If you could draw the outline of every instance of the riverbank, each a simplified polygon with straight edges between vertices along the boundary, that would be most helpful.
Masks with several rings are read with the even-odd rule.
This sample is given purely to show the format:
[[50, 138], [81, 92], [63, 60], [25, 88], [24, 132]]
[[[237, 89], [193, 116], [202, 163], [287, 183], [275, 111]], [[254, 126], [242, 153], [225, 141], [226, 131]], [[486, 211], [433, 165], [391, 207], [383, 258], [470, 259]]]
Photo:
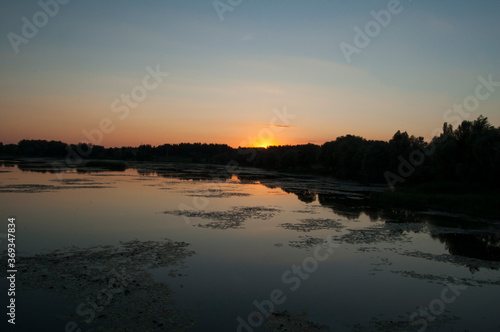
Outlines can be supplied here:
[[[407, 185], [399, 187], [394, 191], [388, 189], [384, 191], [376, 190], [370, 194], [371, 205], [387, 208], [406, 208], [416, 210], [433, 210], [454, 213], [466, 214], [472, 217], [476, 217], [500, 220], [500, 209], [497, 205], [500, 201], [500, 192], [493, 187], [487, 188], [483, 186], [451, 182], [444, 182], [440, 183], [429, 183], [413, 185]], [[64, 171], [64, 161], [47, 158], [10, 158], [0, 158], [6, 166], [18, 165], [20, 169], [28, 171], [46, 171], [53, 172]], [[85, 160], [75, 169], [79, 172], [98, 171], [102, 170], [113, 171], [123, 171], [131, 166], [129, 162], [118, 160]], [[301, 172], [296, 169], [289, 169], [284, 174], [281, 170], [279, 173], [294, 177], [306, 176], [311, 177], [324, 177], [331, 178], [319, 169], [313, 169], [308, 172]], [[188, 165], [194, 163], [178, 163]], [[205, 164], [211, 166], [217, 166], [213, 164]]]

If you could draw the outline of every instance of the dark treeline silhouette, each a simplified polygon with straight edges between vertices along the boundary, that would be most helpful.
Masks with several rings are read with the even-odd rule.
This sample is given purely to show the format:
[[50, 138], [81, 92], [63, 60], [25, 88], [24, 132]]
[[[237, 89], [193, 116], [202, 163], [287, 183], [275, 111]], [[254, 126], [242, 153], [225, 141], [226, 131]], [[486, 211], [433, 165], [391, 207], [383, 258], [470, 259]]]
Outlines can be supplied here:
[[95, 159], [160, 162], [165, 161], [202, 163], [227, 165], [231, 168], [245, 166], [292, 172], [325, 175], [343, 179], [371, 182], [417, 183], [437, 181], [455, 182], [494, 186], [500, 185], [500, 127], [496, 128], [489, 123], [487, 118], [481, 116], [473, 121], [463, 121], [455, 130], [450, 124], [444, 123], [443, 132], [428, 143], [421, 137], [410, 136], [407, 132], [397, 131], [389, 142], [383, 141], [367, 140], [359, 136], [347, 135], [319, 146], [314, 144], [278, 146], [273, 146], [266, 148], [232, 148], [224, 144], [205, 144], [197, 143], [167, 144], [158, 146], [144, 145], [137, 147], [105, 148], [101, 146], [82, 143], [69, 145], [58, 141], [32, 140], [23, 140], [16, 144], [0, 144], [0, 155], [11, 157], [40, 157], [57, 158], [75, 161], [75, 156], [81, 159]]

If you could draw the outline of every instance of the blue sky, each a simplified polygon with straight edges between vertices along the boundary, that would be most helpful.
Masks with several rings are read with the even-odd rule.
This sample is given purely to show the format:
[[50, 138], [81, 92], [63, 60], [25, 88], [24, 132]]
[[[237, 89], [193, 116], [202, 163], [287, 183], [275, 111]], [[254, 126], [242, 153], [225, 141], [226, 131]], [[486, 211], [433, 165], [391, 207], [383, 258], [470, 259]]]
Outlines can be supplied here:
[[[81, 131], [96, 129], [103, 118], [113, 120], [114, 130], [103, 135], [102, 144], [106, 146], [191, 142], [195, 141], [225, 143], [235, 146], [247, 143], [269, 125], [275, 109], [285, 109], [295, 116], [285, 130], [273, 131], [272, 144], [322, 143], [346, 134], [355, 134], [371, 139], [388, 139], [399, 129], [430, 139], [434, 129], [442, 126], [444, 111], [473, 93], [478, 83], [477, 77], [493, 75], [493, 80], [500, 82], [500, 42], [498, 38], [500, 6], [499, 1], [400, 1], [401, 13], [393, 14], [390, 22], [348, 63], [339, 46], [343, 42], [354, 45], [354, 26], [363, 29], [373, 18], [369, 12], [387, 10], [389, 1], [271, 1], [245, 0], [224, 13], [222, 22], [211, 1], [72, 1], [60, 8], [28, 43], [20, 45], [16, 54], [7, 35], [12, 32], [22, 36], [23, 16], [32, 21], [34, 14], [41, 10], [37, 1], [2, 1], [0, 18], [0, 57], [0, 141], [12, 143], [24, 138], [54, 139], [74, 143], [87, 140]], [[171, 74], [122, 120], [111, 109], [112, 102], [142, 82], [147, 66], [158, 67]], [[467, 120], [472, 120], [480, 114], [487, 116], [494, 125], [500, 126], [500, 87]]]

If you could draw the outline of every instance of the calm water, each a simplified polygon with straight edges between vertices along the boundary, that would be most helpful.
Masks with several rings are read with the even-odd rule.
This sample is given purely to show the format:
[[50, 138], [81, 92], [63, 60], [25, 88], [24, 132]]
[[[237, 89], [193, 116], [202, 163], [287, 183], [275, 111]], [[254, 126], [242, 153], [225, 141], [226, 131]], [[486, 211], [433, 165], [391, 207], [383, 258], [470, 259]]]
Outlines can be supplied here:
[[[365, 199], [367, 193], [378, 188], [309, 177], [294, 177], [250, 169], [239, 169], [237, 174], [227, 174], [222, 167], [136, 164], [122, 173], [112, 171], [49, 173], [43, 164], [0, 164], [0, 207], [4, 236], [8, 217], [16, 217], [16, 243], [19, 268], [16, 290], [16, 328], [11, 330], [77, 331], [122, 330], [128, 325], [130, 330], [249, 331], [265, 330], [290, 331], [466, 331], [500, 331], [500, 285], [500, 223], [429, 212], [425, 213], [377, 208], [369, 205]], [[6, 238], [1, 237], [2, 250], [6, 250]], [[5, 279], [1, 296], [6, 296]], [[264, 317], [270, 308], [275, 313]]]

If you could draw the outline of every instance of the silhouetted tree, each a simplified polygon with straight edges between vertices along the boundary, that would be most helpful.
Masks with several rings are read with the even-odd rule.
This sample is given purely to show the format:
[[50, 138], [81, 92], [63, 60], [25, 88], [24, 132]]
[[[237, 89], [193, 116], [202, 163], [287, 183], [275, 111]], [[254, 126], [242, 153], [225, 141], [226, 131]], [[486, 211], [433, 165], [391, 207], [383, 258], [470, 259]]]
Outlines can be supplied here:
[[402, 159], [409, 160], [410, 156], [425, 152], [425, 156], [409, 177], [405, 178], [405, 183], [419, 183], [435, 181], [445, 181], [467, 183], [484, 186], [498, 186], [500, 182], [500, 129], [491, 125], [486, 117], [480, 116], [475, 121], [464, 121], [455, 129], [446, 122], [443, 126], [443, 132], [428, 144], [423, 139], [398, 130], [388, 142], [380, 141], [369, 141], [359, 136], [345, 135], [319, 146], [314, 144], [275, 146], [264, 148], [242, 148], [234, 149], [224, 144], [189, 143], [165, 144], [155, 147], [148, 145], [133, 147], [109, 148], [83, 143], [69, 145], [58, 141], [32, 140], [22, 140], [17, 144], [0, 144], [0, 155], [16, 157], [40, 157], [65, 158], [69, 152], [78, 154], [81, 159], [113, 159], [117, 160], [198, 162], [216, 164], [227, 164], [230, 169], [239, 166], [258, 167], [275, 170], [299, 172], [314, 172], [339, 178], [371, 182], [381, 182], [385, 180], [383, 174], [387, 171], [397, 174]]

